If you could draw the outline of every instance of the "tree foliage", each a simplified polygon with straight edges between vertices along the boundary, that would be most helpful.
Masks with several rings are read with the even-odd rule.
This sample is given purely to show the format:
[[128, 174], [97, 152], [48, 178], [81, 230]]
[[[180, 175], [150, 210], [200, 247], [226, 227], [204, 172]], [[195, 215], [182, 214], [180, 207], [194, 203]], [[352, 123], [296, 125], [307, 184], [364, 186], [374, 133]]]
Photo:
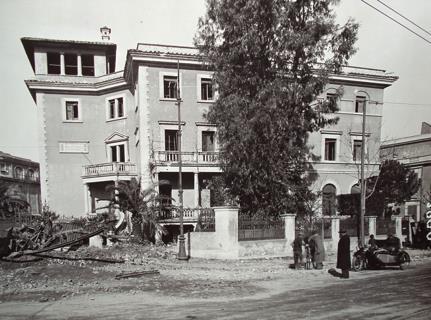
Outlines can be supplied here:
[[207, 0], [207, 13], [199, 22], [199, 29], [194, 41], [214, 69], [214, 79], [218, 92], [218, 98], [207, 115], [208, 121], [218, 125], [218, 137], [223, 150], [221, 161], [224, 170], [223, 177], [227, 188], [234, 198], [238, 198], [241, 207], [247, 211], [271, 215], [296, 211], [305, 199], [303, 189], [312, 183], [306, 173], [311, 169], [309, 163], [310, 152], [307, 142], [308, 134], [338, 120], [324, 115], [336, 111], [336, 101], [316, 101], [316, 97], [321, 93], [328, 81], [329, 74], [340, 72], [342, 67], [354, 52], [353, 46], [356, 39], [357, 24], [350, 20], [343, 26], [336, 24], [332, 6], [339, 1], [331, 0], [299, 0], [295, 1], [279, 0]]
[[[388, 203], [401, 204], [410, 199], [419, 189], [421, 183], [416, 173], [395, 160], [385, 160], [381, 165], [379, 176], [373, 176], [367, 179], [366, 206], [366, 215], [380, 215]], [[360, 215], [360, 194], [352, 194], [350, 195], [340, 195], [338, 198], [338, 206], [340, 214], [347, 215]]]

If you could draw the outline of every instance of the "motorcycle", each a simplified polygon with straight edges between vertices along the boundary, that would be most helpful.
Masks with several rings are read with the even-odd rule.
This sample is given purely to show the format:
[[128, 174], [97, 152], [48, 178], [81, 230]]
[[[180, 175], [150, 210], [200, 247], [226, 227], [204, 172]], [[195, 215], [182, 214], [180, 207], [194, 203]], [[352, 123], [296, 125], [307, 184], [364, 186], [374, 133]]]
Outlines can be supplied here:
[[375, 249], [371, 248], [366, 249], [361, 247], [354, 253], [352, 261], [352, 270], [357, 271], [368, 269], [379, 269], [387, 267], [399, 267], [401, 271], [404, 266], [408, 265], [411, 260], [409, 254], [405, 251], [401, 249], [397, 250], [391, 250], [384, 248], [379, 248]]

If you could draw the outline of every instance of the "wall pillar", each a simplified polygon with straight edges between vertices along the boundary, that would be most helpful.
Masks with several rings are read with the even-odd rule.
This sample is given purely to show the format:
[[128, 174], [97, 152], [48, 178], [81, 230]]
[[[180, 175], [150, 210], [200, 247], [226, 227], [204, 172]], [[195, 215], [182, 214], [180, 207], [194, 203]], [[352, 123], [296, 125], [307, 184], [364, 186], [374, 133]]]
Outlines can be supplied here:
[[224, 252], [224, 258], [238, 258], [238, 207], [214, 207], [215, 215], [215, 221], [216, 245], [218, 249]]
[[282, 214], [281, 217], [284, 221], [285, 228], [285, 238], [287, 243], [287, 247], [290, 253], [293, 254], [291, 243], [294, 241], [295, 237], [295, 224], [296, 214]]
[[199, 207], [199, 176], [197, 172], [195, 172], [194, 175], [194, 204], [195, 208]]
[[61, 75], [65, 75], [65, 59], [64, 54], [62, 51], [60, 54], [60, 73]]
[[77, 74], [78, 76], [82, 76], [82, 65], [81, 56], [79, 53], [77, 56]]
[[372, 235], [376, 236], [376, 232], [377, 216], [368, 216], [368, 225], [369, 235]]
[[90, 195], [90, 191], [89, 186], [86, 182], [83, 187], [84, 187], [84, 202], [85, 214], [87, 214], [91, 212]]
[[331, 221], [331, 237], [333, 245], [333, 248], [337, 248], [340, 237], [339, 235], [340, 227], [340, 217], [338, 216], [332, 216], [330, 217]]
[[395, 216], [395, 228], [396, 238], [397, 236], [400, 240], [401, 244], [402, 247], [402, 216]]

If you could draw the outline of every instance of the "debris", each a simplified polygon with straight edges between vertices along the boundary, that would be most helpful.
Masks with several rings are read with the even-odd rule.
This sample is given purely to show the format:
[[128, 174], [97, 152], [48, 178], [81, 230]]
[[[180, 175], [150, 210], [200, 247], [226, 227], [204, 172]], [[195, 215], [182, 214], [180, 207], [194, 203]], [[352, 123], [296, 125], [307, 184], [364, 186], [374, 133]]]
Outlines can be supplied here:
[[161, 273], [157, 270], [148, 270], [146, 271], [139, 272], [125, 273], [119, 274], [115, 276], [115, 279], [122, 279], [140, 277], [146, 275], [157, 275]]
[[51, 255], [40, 254], [34, 253], [36, 254], [32, 254], [32, 255], [43, 258], [47, 258], [63, 260], [78, 261], [84, 260], [87, 261], [93, 261], [111, 263], [123, 263], [126, 261], [123, 259], [115, 259], [107, 258], [99, 259], [101, 258], [83, 257], [69, 257], [65, 256]]

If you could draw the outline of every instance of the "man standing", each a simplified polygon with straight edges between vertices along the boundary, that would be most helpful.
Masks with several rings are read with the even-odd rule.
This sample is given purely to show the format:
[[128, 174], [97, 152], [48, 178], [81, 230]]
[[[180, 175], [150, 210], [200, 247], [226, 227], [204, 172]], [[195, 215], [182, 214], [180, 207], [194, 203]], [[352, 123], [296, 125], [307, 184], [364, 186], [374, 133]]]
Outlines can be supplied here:
[[302, 248], [304, 244], [304, 243], [301, 232], [300, 234], [299, 232], [292, 244], [294, 257], [294, 261], [295, 269], [299, 269], [302, 267], [303, 263], [303, 255]]
[[323, 262], [325, 259], [325, 251], [323, 243], [322, 238], [318, 233], [317, 231], [314, 231], [312, 235], [309, 239], [310, 253], [311, 251], [313, 265], [315, 269], [322, 269], [323, 267]]
[[342, 270], [341, 278], [349, 278], [349, 271], [351, 267], [350, 246], [350, 238], [347, 234], [345, 230], [340, 230], [339, 232], [341, 236], [339, 242], [338, 241], [337, 259], [337, 263], [336, 267]]

